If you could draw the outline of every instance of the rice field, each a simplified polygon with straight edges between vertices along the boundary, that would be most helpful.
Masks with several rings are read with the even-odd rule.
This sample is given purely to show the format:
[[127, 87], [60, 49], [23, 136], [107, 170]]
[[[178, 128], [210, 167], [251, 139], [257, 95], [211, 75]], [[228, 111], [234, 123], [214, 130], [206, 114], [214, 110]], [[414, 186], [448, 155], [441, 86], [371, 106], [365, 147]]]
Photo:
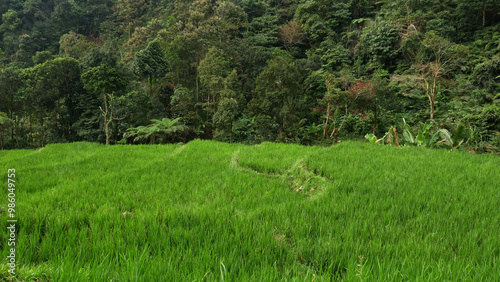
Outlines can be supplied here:
[[[55, 144], [39, 150], [0, 151], [0, 227], [0, 280], [13, 281], [341, 281], [500, 281], [500, 157], [409, 147], [375, 146], [367, 143], [347, 142], [331, 147], [314, 147], [269, 143], [252, 146], [195, 140], [187, 144], [136, 146], [107, 146], [91, 143]], [[8, 273], [7, 257], [11, 248], [8, 244], [8, 172], [13, 167], [16, 172], [16, 276]]]

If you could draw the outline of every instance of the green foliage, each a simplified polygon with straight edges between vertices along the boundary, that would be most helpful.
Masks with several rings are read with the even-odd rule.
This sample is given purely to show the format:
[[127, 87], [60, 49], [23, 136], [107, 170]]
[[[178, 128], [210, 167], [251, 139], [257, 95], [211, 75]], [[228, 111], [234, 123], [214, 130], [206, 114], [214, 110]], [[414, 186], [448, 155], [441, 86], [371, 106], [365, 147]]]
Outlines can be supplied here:
[[102, 94], [111, 94], [114, 92], [124, 88], [126, 86], [126, 82], [118, 72], [113, 68], [107, 65], [101, 65], [91, 69], [83, 74], [82, 77], [86, 89]]
[[[421, 130], [420, 129], [416, 135], [412, 134], [409, 126], [403, 118], [405, 129], [403, 135], [404, 135], [406, 143], [412, 145], [427, 147], [431, 147], [435, 145], [438, 140], [440, 134], [443, 129], [436, 131], [431, 135], [430, 130], [433, 125], [432, 123], [424, 124]], [[450, 135], [449, 134], [446, 130], [446, 135]]]
[[[202, 94], [200, 98], [205, 112], [212, 118], [214, 118], [214, 125], [215, 123], [215, 116], [217, 112], [219, 103], [222, 98], [222, 92], [224, 88], [225, 80], [229, 72], [228, 67], [228, 63], [224, 58], [223, 51], [212, 46], [209, 50], [205, 57], [200, 63], [198, 67], [198, 72], [201, 84], [201, 92]], [[225, 107], [233, 107], [227, 103], [233, 103], [225, 100]], [[230, 93], [225, 96], [233, 96], [235, 95]], [[206, 119], [210, 121], [210, 118]]]
[[19, 19], [18, 14], [15, 10], [10, 9], [2, 15], [2, 23], [0, 26], [0, 33], [3, 33], [10, 32], [16, 29], [21, 23], [21, 19]]
[[299, 4], [295, 13], [295, 18], [302, 24], [304, 29], [308, 34], [312, 41], [312, 42], [319, 43], [328, 35], [335, 35], [340, 33], [343, 27], [347, 26], [351, 19], [351, 13], [347, 4], [337, 2], [333, 3], [327, 0], [307, 0]]
[[92, 43], [88, 42], [86, 38], [82, 34], [78, 34], [72, 31], [62, 36], [59, 42], [60, 48], [60, 52], [65, 56], [74, 58], [79, 59], [84, 56], [85, 53], [92, 47]]
[[225, 85], [223, 90], [220, 93], [221, 98], [218, 106], [213, 118], [216, 129], [214, 133], [214, 139], [226, 139], [229, 134], [229, 142], [232, 142], [233, 136], [233, 124], [237, 115], [240, 105], [242, 98], [236, 91], [237, 83], [238, 76], [236, 70], [233, 70], [227, 77], [224, 82]]
[[424, 124], [421, 130], [419, 130], [417, 134], [412, 134], [411, 127], [407, 124], [405, 119], [403, 119], [404, 125], [404, 129], [403, 134], [406, 144], [410, 145], [426, 147], [443, 147], [450, 150], [455, 150], [461, 147], [465, 141], [465, 128], [463, 125], [459, 125], [456, 129], [455, 134], [452, 135], [448, 130], [442, 128], [437, 130], [432, 133], [430, 131], [433, 125], [432, 123], [428, 124]]
[[83, 56], [79, 61], [83, 71], [87, 71], [95, 67], [102, 65], [106, 65], [112, 68], [116, 68], [117, 64], [117, 59], [116, 54], [112, 54], [112, 51], [101, 48], [93, 48]]
[[160, 44], [157, 40], [152, 40], [145, 49], [137, 52], [135, 56], [135, 64], [138, 73], [146, 77], [148, 77], [150, 86], [150, 96], [153, 96], [152, 91], [153, 79], [162, 77], [167, 73], [168, 69], [168, 65], [163, 51]]
[[[103, 142], [102, 127], [108, 126], [109, 139], [118, 140], [128, 128], [146, 124], [151, 118], [181, 118], [189, 128], [183, 139], [201, 138], [254, 143], [267, 140], [308, 144], [324, 143], [326, 138], [359, 138], [367, 132], [382, 135], [404, 117], [412, 124], [433, 122], [452, 133], [462, 122], [466, 127], [465, 133], [476, 136], [458, 147], [481, 152], [496, 152], [500, 141], [494, 112], [500, 91], [498, 59], [500, 48], [499, 2], [494, 0], [460, 0], [438, 1], [402, 0], [386, 1], [364, 0], [261, 0], [204, 0], [186, 1], [134, 0], [72, 1], [68, 0], [14, 0], [0, 2], [0, 68], [4, 69], [0, 82], [0, 109], [17, 122], [5, 139], [7, 144], [28, 148], [43, 143], [83, 140]], [[67, 63], [68, 71], [57, 70], [58, 57], [75, 58], [85, 76], [76, 79], [76, 64]], [[374, 98], [368, 99], [356, 91], [357, 81], [371, 85]], [[332, 73], [338, 80], [338, 85], [328, 89], [322, 73]], [[237, 74], [230, 86], [225, 85], [233, 69]], [[448, 140], [442, 130], [437, 141]], [[101, 119], [101, 108], [111, 119]], [[438, 147], [452, 146], [442, 141]], [[317, 132], [323, 125], [323, 134]]]
[[399, 28], [391, 23], [375, 21], [368, 22], [368, 26], [363, 29], [363, 33], [360, 39], [365, 48], [368, 52], [371, 59], [378, 62], [383, 66], [390, 66], [390, 62], [394, 62], [399, 50], [398, 46], [400, 41]]
[[136, 63], [139, 73], [140, 73], [146, 76], [160, 77], [166, 73], [168, 67], [162, 50], [160, 44], [157, 40], [153, 40], [155, 41], [150, 42], [146, 48], [136, 53]]
[[248, 143], [255, 142], [257, 132], [256, 130], [257, 126], [257, 122], [254, 117], [250, 117], [244, 114], [242, 114], [234, 123], [232, 128], [234, 136], [232, 140], [243, 143]]
[[188, 125], [193, 126], [197, 126], [200, 119], [199, 115], [194, 106], [194, 93], [189, 89], [185, 87], [181, 86], [177, 86], [174, 90], [174, 94], [171, 98], [171, 104], [173, 117], [178, 118], [182, 117], [183, 121]]
[[296, 108], [301, 103], [301, 99], [300, 95], [301, 87], [300, 83], [301, 79], [301, 75], [298, 69], [286, 55], [279, 54], [269, 61], [267, 66], [257, 78], [256, 85], [254, 92], [254, 97], [250, 103], [249, 108], [251, 112], [256, 118], [259, 123], [259, 133], [264, 140], [274, 140], [278, 133], [294, 134], [292, 127], [297, 118], [295, 114]]
[[375, 134], [371, 133], [365, 135], [365, 139], [367, 139], [370, 143], [375, 145], [376, 144], [383, 145], [387, 144], [390, 145], [394, 145], [399, 147], [400, 145], [396, 127], [392, 126], [389, 129], [382, 138], [378, 139]]
[[493, 93], [500, 93], [500, 56], [497, 56], [477, 65], [476, 65], [471, 76], [471, 79], [474, 84], [489, 91]]
[[497, 153], [500, 151], [497, 146], [500, 129], [500, 106], [498, 104], [489, 105], [482, 107], [477, 107], [463, 118], [463, 122], [470, 127], [468, 132], [471, 136], [471, 145], [474, 151], [479, 152], [486, 152]]
[[[372, 133], [369, 133], [365, 135], [365, 139], [366, 139], [372, 144], [377, 144], [381, 141], [385, 139], [384, 137], [380, 139], [377, 139], [376, 135]], [[382, 144], [381, 142], [380, 144]]]
[[19, 92], [23, 85], [21, 70], [15, 67], [5, 67], [0, 69], [0, 89], [2, 89], [0, 97], [0, 111], [11, 113], [16, 113], [21, 110], [20, 97]]
[[41, 64], [47, 61], [53, 60], [54, 58], [54, 57], [50, 51], [38, 51], [40, 52], [36, 52], [36, 53], [32, 58], [33, 64], [38, 65], [36, 64]]
[[3, 126], [8, 126], [13, 124], [13, 120], [9, 119], [6, 113], [2, 112], [0, 112], [0, 125]]
[[332, 38], [326, 38], [320, 45], [317, 52], [321, 54], [321, 59], [324, 63], [324, 69], [331, 71], [339, 70], [343, 66], [352, 62], [352, 57], [348, 49], [344, 47], [341, 42], [337, 42]]
[[[9, 128], [13, 127], [15, 123], [13, 119], [8, 118], [7, 114], [3, 112], [0, 112], [0, 149], [3, 150], [4, 148], [4, 136]], [[13, 142], [13, 140], [10, 141]]]
[[[25, 81], [22, 91], [27, 103], [40, 123], [40, 146], [44, 146], [46, 137], [50, 137], [49, 141], [56, 142], [73, 141], [76, 137], [75, 129], [71, 126], [78, 118], [80, 114], [77, 107], [77, 103], [84, 91], [82, 85], [80, 68], [78, 62], [72, 58], [57, 58], [24, 70], [22, 75]], [[48, 132], [52, 136], [46, 136]], [[49, 123], [45, 123], [48, 118]]]
[[177, 132], [186, 130], [187, 126], [178, 123], [181, 118], [177, 118], [173, 120], [166, 118], [161, 119], [163, 120], [152, 119], [150, 125], [146, 126], [141, 126], [134, 128], [129, 128], [125, 134], [123, 138], [133, 138], [133, 142], [138, 142], [143, 140], [147, 140], [151, 144], [155, 144], [156, 140], [159, 140], [163, 143], [167, 143], [168, 139]]
[[16, 31], [20, 25], [21, 21], [18, 16], [18, 13], [14, 10], [10, 9], [2, 15], [2, 23], [0, 26], [0, 32], [2, 39], [3, 50], [9, 55], [13, 54], [18, 50], [19, 46], [19, 42], [17, 37], [18, 33]]

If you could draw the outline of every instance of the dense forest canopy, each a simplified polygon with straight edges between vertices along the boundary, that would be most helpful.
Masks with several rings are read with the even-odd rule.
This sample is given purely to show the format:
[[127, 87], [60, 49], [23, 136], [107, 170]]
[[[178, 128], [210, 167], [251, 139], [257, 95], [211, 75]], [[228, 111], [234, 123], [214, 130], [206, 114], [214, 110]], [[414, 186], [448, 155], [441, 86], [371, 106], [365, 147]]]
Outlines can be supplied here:
[[500, 2], [493, 0], [404, 0], [386, 1], [364, 0], [98, 0], [5, 0], [0, 3], [0, 139], [2, 148], [31, 148], [59, 142], [86, 141], [113, 143], [159, 143], [186, 141], [196, 138], [249, 143], [272, 141], [307, 144], [333, 142], [343, 138], [363, 138], [368, 132], [381, 137], [389, 130], [392, 134], [416, 132], [432, 122], [434, 130], [445, 129], [464, 141], [469, 150], [479, 152], [500, 152]]

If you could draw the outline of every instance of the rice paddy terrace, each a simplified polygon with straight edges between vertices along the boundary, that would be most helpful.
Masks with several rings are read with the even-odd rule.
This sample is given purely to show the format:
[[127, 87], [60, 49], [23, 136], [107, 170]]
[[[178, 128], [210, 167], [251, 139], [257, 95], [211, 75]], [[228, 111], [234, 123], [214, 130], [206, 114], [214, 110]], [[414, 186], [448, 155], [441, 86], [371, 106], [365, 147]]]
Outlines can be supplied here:
[[[0, 244], [1, 258], [0, 279], [16, 281], [167, 281], [330, 281], [335, 280], [358, 281], [445, 280], [500, 281], [500, 157], [409, 147], [374, 146], [366, 143], [348, 142], [328, 148], [268, 143], [252, 146], [196, 140], [186, 144], [143, 146], [107, 146], [90, 143], [79, 143], [50, 145], [40, 150], [0, 151], [0, 178], [3, 187], [0, 193]], [[17, 220], [15, 234], [16, 276], [10, 275], [7, 257], [9, 253], [8, 172], [10, 168], [15, 168], [15, 215]]]

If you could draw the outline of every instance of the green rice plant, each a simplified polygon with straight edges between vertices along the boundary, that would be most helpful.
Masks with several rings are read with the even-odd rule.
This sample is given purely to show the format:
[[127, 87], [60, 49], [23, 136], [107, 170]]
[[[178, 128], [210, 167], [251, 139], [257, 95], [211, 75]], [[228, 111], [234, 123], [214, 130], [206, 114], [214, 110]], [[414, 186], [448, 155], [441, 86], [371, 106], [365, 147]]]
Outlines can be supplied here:
[[[16, 235], [17, 279], [21, 281], [211, 281], [217, 280], [232, 281], [430, 280], [499, 280], [498, 264], [500, 249], [497, 232], [500, 228], [498, 157], [413, 147], [375, 146], [358, 142], [345, 142], [331, 147], [305, 146], [269, 143], [251, 146], [196, 140], [185, 144], [122, 146], [107, 146], [89, 143], [53, 144], [39, 150], [17, 150], [0, 152], [0, 172], [16, 167], [18, 231]], [[8, 253], [6, 232], [0, 232], [0, 254], [4, 259]], [[6, 201], [0, 200], [0, 228], [6, 229]], [[1, 279], [11, 279], [2, 258]], [[1, 189], [0, 199], [7, 198], [6, 189]], [[0, 181], [6, 181], [6, 174], [0, 174]]]
[[225, 266], [223, 262], [220, 262], [220, 268], [221, 282], [224, 282], [225, 280], [226, 275], [227, 277], [227, 271]]
[[296, 192], [303, 193], [310, 195], [317, 193], [319, 191], [323, 190], [326, 185], [327, 180], [324, 178], [315, 174], [307, 165], [304, 160], [300, 159], [294, 163], [290, 169], [285, 172], [283, 176], [285, 181], [289, 186], [291, 190]]

